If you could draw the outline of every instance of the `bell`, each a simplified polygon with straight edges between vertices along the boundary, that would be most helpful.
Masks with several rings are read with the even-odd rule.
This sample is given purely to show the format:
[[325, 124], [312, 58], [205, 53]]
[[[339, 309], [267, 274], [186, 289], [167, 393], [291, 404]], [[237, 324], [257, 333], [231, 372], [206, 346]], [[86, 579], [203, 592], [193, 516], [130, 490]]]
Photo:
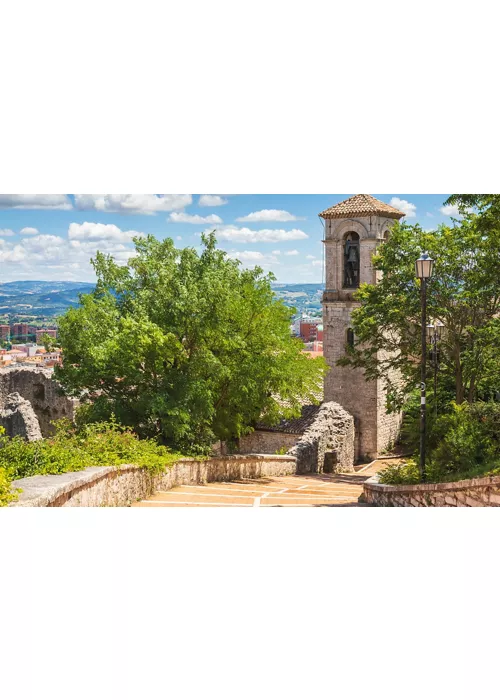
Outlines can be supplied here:
[[357, 263], [358, 258], [357, 257], [357, 246], [353, 245], [351, 245], [348, 252], [347, 262], [352, 263]]

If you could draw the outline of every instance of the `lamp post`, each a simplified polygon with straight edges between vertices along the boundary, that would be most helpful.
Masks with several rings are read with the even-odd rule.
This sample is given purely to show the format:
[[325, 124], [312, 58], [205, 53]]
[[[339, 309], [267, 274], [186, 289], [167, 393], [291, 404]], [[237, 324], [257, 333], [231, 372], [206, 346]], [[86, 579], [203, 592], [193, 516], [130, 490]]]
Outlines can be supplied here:
[[427, 344], [427, 286], [428, 280], [432, 277], [434, 262], [427, 253], [423, 253], [417, 261], [415, 265], [416, 271], [416, 276], [421, 282], [421, 339], [422, 345], [421, 368], [421, 400], [420, 423], [420, 475], [423, 483], [426, 479], [425, 463], [426, 423], [426, 366]]
[[434, 373], [434, 401], [435, 417], [436, 419], [438, 414], [437, 395], [437, 377], [439, 366], [439, 352], [438, 345], [441, 338], [444, 327], [443, 323], [437, 320], [432, 324], [427, 325], [427, 337], [432, 346], [431, 355], [431, 363]]

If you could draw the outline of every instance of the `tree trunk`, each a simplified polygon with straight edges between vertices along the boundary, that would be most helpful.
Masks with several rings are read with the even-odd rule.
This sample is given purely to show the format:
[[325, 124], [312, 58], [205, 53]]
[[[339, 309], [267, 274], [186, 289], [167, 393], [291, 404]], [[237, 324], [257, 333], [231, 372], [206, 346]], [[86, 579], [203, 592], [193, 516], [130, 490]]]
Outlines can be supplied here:
[[454, 356], [455, 363], [456, 381], [456, 403], [460, 405], [464, 402], [465, 398], [465, 388], [463, 382], [463, 377], [462, 366], [460, 360], [460, 348], [455, 345]]

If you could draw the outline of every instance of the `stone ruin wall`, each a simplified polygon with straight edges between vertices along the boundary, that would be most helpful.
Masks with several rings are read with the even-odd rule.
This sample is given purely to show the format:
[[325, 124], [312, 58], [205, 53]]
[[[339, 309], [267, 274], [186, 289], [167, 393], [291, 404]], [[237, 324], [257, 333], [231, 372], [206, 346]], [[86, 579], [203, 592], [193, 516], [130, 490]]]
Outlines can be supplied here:
[[42, 439], [42, 435], [38, 419], [29, 401], [25, 400], [17, 393], [13, 393], [8, 395], [7, 399], [2, 409], [0, 409], [0, 425], [4, 428], [7, 435], [11, 438], [18, 436], [24, 438], [29, 441], [33, 441]]
[[239, 453], [244, 454], [274, 454], [286, 452], [295, 446], [300, 439], [300, 435], [280, 432], [261, 430], [255, 430], [255, 431], [239, 439]]
[[[354, 418], [341, 406], [334, 402], [322, 403], [313, 421], [302, 434], [259, 429], [239, 439], [238, 455], [274, 455], [283, 453], [295, 459], [298, 473], [348, 472], [353, 471], [355, 459], [355, 427]], [[225, 454], [223, 445], [222, 451], [218, 442], [214, 447], [214, 455]]]
[[354, 471], [355, 449], [355, 433], [354, 418], [340, 405], [332, 401], [322, 404], [319, 412], [314, 421], [304, 433], [296, 444], [287, 454], [296, 458], [297, 462], [297, 473], [350, 472]]
[[29, 402], [38, 420], [42, 437], [50, 436], [53, 432], [52, 422], [64, 418], [74, 419], [75, 410], [78, 405], [78, 401], [64, 395], [60, 385], [53, 377], [52, 372], [46, 369], [36, 368], [9, 368], [0, 369], [0, 410], [5, 410], [6, 405], [12, 400], [11, 394], [18, 394], [24, 400]]

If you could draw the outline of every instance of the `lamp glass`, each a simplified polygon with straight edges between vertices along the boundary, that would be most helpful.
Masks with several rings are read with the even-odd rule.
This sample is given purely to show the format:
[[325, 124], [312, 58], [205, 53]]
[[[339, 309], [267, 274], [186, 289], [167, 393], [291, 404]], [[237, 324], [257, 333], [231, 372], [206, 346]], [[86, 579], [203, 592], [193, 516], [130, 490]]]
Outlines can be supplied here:
[[429, 279], [433, 273], [434, 261], [427, 253], [423, 253], [419, 259], [415, 262], [416, 270], [416, 274], [417, 278], [422, 279]]

